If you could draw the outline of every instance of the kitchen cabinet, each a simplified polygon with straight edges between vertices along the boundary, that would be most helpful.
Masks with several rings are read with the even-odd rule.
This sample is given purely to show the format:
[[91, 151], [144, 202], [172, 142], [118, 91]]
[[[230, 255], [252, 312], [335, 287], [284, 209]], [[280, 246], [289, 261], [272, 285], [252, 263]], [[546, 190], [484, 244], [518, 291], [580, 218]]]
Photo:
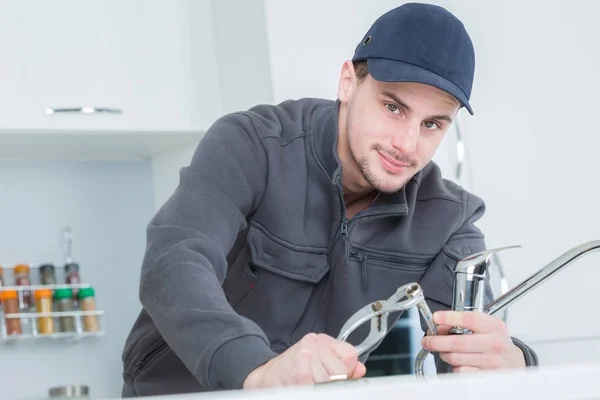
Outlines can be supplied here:
[[146, 0], [126, 1], [112, 0], [96, 1], [58, 0], [50, 2], [27, 0], [7, 0], [0, 7], [0, 32], [3, 60], [0, 64], [0, 73], [3, 78], [0, 93], [0, 157], [35, 157], [126, 158], [151, 155], [195, 140], [219, 116], [222, 107], [218, 81], [213, 20], [213, 2], [209, 0]]

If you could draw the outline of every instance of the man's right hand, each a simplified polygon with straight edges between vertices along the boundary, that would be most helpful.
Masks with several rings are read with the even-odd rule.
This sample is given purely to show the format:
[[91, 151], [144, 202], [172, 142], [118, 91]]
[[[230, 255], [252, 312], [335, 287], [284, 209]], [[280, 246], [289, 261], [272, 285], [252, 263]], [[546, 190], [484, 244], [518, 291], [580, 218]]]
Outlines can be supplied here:
[[251, 372], [244, 381], [243, 388], [248, 389], [284, 386], [310, 385], [317, 383], [330, 381], [332, 377], [347, 376], [347, 379], [358, 379], [364, 376], [366, 369], [363, 363], [359, 362], [356, 350], [351, 344], [333, 338], [324, 334], [309, 333], [297, 343], [281, 354]]

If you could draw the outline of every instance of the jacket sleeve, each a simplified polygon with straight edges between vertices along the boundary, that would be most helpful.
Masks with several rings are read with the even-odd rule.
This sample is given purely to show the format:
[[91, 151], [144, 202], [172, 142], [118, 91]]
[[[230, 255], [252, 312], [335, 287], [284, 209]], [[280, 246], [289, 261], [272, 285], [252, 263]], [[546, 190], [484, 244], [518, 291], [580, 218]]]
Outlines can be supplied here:
[[[472, 254], [477, 253], [486, 249], [485, 239], [483, 234], [475, 224], [485, 212], [484, 202], [476, 196], [465, 192], [466, 198], [464, 202], [463, 217], [460, 225], [450, 237], [440, 252], [434, 259], [428, 270], [419, 283], [422, 287], [428, 305], [433, 313], [439, 310], [451, 310], [452, 303], [454, 272], [457, 263], [462, 259]], [[538, 359], [536, 353], [519, 339], [512, 338], [514, 344], [522, 350], [527, 366], [538, 366]], [[452, 372], [452, 366], [441, 360], [438, 354], [433, 354], [438, 374]], [[486, 282], [485, 299], [486, 304], [492, 301], [494, 297], [488, 275]], [[426, 324], [421, 318], [421, 325], [424, 333], [427, 329]]]
[[240, 232], [246, 228], [246, 219], [257, 207], [266, 188], [267, 163], [265, 150], [247, 115], [239, 113], [226, 116], [217, 121], [206, 133], [197, 148], [189, 166], [181, 169], [178, 187], [147, 226], [147, 244], [142, 266], [140, 289], [140, 300], [167, 343], [204, 387], [215, 389], [240, 389], [249, 372], [277, 355], [270, 348], [266, 335], [254, 322], [237, 314], [229, 304], [221, 287], [227, 271], [226, 257]]

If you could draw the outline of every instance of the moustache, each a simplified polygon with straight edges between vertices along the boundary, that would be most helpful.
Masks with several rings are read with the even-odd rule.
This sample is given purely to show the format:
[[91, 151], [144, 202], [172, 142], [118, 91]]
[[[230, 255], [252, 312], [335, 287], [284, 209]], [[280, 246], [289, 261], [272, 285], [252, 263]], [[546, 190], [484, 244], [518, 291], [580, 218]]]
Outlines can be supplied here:
[[403, 155], [395, 151], [383, 149], [380, 145], [374, 145], [373, 148], [375, 150], [400, 163], [407, 164], [410, 166], [418, 166], [418, 160], [408, 155]]

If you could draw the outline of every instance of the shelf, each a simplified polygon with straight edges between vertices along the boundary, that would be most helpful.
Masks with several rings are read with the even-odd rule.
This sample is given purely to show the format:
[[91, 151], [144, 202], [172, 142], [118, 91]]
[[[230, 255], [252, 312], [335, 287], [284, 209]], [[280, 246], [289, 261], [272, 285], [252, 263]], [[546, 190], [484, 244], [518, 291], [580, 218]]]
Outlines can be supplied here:
[[[69, 226], [63, 230], [63, 242], [65, 257], [63, 262], [32, 262], [2, 263], [3, 285], [11, 284], [0, 288], [1, 299], [0, 316], [0, 338], [5, 342], [44, 339], [62, 339], [73, 342], [86, 338], [103, 336], [105, 331], [105, 311], [97, 309], [95, 293], [91, 290], [84, 294], [82, 289], [93, 288], [91, 284], [79, 282], [79, 274], [77, 273], [76, 281], [72, 283], [74, 276], [69, 276], [70, 272], [78, 271], [79, 267], [71, 258], [72, 235]], [[20, 280], [21, 276], [15, 272], [18, 266], [27, 266], [27, 281]], [[52, 265], [54, 269], [43, 271], [39, 269], [44, 265]], [[78, 267], [72, 271], [67, 271], [70, 266]], [[66, 289], [61, 293], [58, 289]], [[19, 283], [29, 283], [24, 285]]]
[[[86, 338], [99, 337], [105, 335], [104, 324], [104, 320], [105, 312], [101, 310], [93, 310], [89, 311], [64, 311], [45, 313], [30, 312], [1, 314], [2, 324], [0, 331], [2, 340], [6, 342], [10, 342], [28, 340], [51, 339], [63, 339], [75, 342]], [[54, 331], [51, 333], [41, 333], [38, 329], [38, 318], [48, 317], [53, 318], [53, 323]], [[23, 333], [9, 335], [7, 332], [7, 320], [11, 319], [19, 319]], [[60, 332], [60, 318], [71, 317], [74, 319], [74, 331], [64, 332]], [[85, 330], [85, 324], [83, 320], [84, 316], [97, 316], [98, 329], [90, 331]]]
[[12, 286], [8, 286], [0, 287], [0, 291], [7, 291], [11, 290], [16, 291], [32, 291], [44, 289], [56, 290], [57, 289], [77, 289], [88, 288], [92, 285], [84, 283], [79, 284], [65, 284], [43, 285], [32, 285]]
[[26, 334], [6, 336], [2, 337], [3, 341], [12, 342], [30, 340], [48, 340], [65, 339], [74, 341], [78, 341], [86, 338], [99, 337], [104, 335], [106, 333], [103, 331], [96, 331], [94, 332], [83, 332], [79, 333], [75, 332], [58, 332], [51, 334]]
[[204, 132], [147, 132], [143, 133], [127, 132], [85, 132], [45, 131], [34, 131], [8, 132], [0, 130], [0, 159], [9, 160], [76, 161], [129, 161], [146, 160], [187, 145], [197, 145]]

